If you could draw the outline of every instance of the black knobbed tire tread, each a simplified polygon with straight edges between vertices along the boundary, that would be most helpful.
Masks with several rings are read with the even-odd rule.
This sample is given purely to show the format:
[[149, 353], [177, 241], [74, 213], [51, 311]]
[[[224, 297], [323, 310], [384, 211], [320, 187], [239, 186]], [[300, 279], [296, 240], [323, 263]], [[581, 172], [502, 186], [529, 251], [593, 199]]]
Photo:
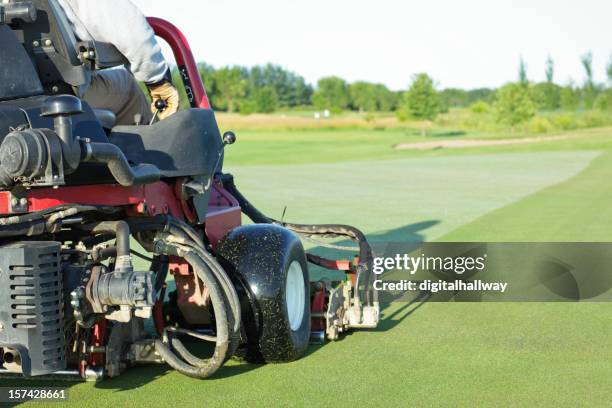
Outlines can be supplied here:
[[[305, 353], [309, 343], [310, 333], [310, 311], [309, 278], [305, 253], [300, 239], [292, 232], [282, 227], [268, 224], [257, 224], [239, 227], [231, 231], [220, 243], [217, 249], [217, 255], [222, 265], [234, 281], [241, 301], [242, 322], [246, 341], [236, 352], [236, 356], [257, 363], [276, 363], [289, 362], [300, 358]], [[289, 270], [292, 264], [297, 265], [301, 268], [304, 293], [303, 314], [294, 314], [293, 329], [290, 321], [287, 304], [286, 287]], [[293, 272], [294, 282], [298, 282], [297, 275]], [[292, 308], [298, 311], [302, 308]]]

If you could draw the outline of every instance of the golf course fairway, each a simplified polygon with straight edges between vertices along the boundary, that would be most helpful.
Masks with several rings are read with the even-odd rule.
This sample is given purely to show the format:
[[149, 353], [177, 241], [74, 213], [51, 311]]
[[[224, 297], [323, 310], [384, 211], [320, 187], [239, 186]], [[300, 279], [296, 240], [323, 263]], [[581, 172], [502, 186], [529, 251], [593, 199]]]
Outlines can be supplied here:
[[[419, 297], [411, 302], [385, 305], [380, 326], [377, 330], [353, 332], [337, 342], [311, 346], [304, 359], [285, 365], [255, 365], [231, 361], [209, 380], [194, 380], [162, 366], [135, 366], [118, 378], [95, 383], [68, 384], [71, 404], [84, 407], [161, 406], [172, 400], [172, 406], [302, 406], [301, 401], [309, 401], [309, 406], [355, 407], [360, 406], [477, 406], [481, 405], [524, 406], [606, 406], [612, 401], [612, 346], [612, 306], [604, 303], [430, 303]], [[392, 152], [393, 137], [359, 135], [360, 140], [328, 140], [330, 150], [311, 149], [307, 138], [287, 132], [273, 135], [284, 159], [275, 164], [276, 150], [266, 155], [265, 145], [256, 145], [258, 132], [244, 134], [246, 148], [236, 144], [237, 159], [232, 158], [232, 146], [226, 153], [226, 171], [234, 173], [237, 185], [259, 209], [278, 219], [285, 209], [286, 221], [317, 223], [330, 222], [352, 224], [362, 228], [372, 242], [477, 241], [612, 241], [612, 158], [605, 132], [593, 136], [589, 132], [583, 140], [522, 146], [475, 148], [446, 152]], [[380, 154], [368, 161], [358, 152], [373, 144]], [[350, 144], [348, 158], [337, 147], [343, 143]], [[24, 385], [23, 381], [3, 381], [3, 386]], [[47, 382], [32, 381], [27, 386], [51, 385]], [[313, 135], [319, 149], [325, 143]]]

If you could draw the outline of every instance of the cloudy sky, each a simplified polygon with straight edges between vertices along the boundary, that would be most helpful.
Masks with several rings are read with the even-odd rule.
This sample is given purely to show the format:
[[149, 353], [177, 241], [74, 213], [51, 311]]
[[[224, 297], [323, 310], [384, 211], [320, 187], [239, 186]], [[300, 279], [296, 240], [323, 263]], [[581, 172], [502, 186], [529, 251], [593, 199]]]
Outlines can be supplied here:
[[337, 75], [350, 81], [363, 80], [384, 83], [393, 89], [405, 89], [414, 73], [428, 72], [441, 87], [467, 88], [497, 86], [516, 78], [519, 58], [524, 56], [530, 80], [543, 80], [546, 56], [551, 55], [556, 63], [556, 81], [565, 85], [571, 78], [579, 84], [584, 78], [579, 56], [589, 51], [593, 53], [596, 80], [605, 81], [605, 66], [612, 52], [612, 0], [445, 0], [410, 1], [390, 0], [172, 0], [133, 0], [148, 15], [166, 18], [181, 28], [189, 39], [197, 59], [216, 66], [236, 64], [251, 65], [273, 62], [299, 73], [312, 83], [322, 76]]

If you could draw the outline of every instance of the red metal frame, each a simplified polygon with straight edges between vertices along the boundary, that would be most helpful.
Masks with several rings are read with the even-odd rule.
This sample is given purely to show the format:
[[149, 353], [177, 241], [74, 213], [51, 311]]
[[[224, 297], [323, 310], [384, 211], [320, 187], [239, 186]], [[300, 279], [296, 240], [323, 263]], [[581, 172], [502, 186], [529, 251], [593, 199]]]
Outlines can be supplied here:
[[163, 19], [152, 17], [146, 19], [153, 29], [156, 35], [165, 40], [171, 47], [182, 78], [189, 101], [192, 107], [197, 107], [206, 109], [210, 109], [210, 104], [207, 95], [188, 41], [179, 29], [171, 23]]

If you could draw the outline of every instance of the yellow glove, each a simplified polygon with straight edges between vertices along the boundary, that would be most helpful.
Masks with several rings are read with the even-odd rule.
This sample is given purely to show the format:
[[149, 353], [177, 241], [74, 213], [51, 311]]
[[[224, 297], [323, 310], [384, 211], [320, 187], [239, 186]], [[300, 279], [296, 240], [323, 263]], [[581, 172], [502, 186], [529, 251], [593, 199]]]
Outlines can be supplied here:
[[179, 107], [179, 94], [176, 88], [169, 82], [163, 82], [162, 84], [150, 87], [149, 90], [152, 101], [151, 108], [152, 112], [156, 114], [157, 110], [155, 106], [155, 102], [160, 99], [166, 102], [167, 106], [164, 110], [158, 113], [159, 120], [163, 120], [175, 113], [176, 113]]

